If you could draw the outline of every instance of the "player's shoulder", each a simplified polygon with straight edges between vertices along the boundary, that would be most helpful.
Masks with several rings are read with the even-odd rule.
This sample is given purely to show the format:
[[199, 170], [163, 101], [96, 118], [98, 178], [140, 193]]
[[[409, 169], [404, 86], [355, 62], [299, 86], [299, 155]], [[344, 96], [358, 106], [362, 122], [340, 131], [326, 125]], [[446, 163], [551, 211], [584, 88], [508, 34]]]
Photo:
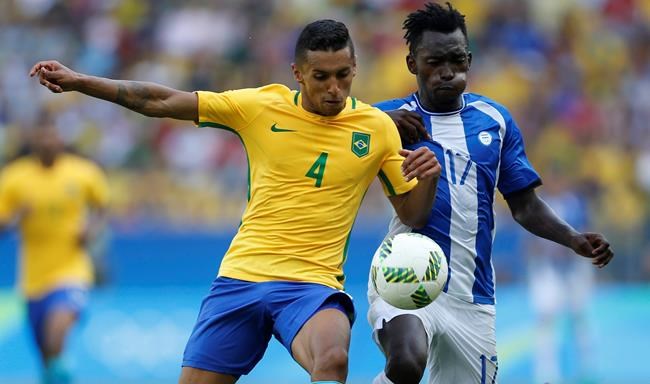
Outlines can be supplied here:
[[391, 118], [385, 113], [380, 109], [374, 106], [364, 102], [355, 98], [351, 98], [351, 103], [350, 112], [354, 113], [354, 115], [361, 119], [368, 120], [372, 120], [371, 124], [376, 125], [376, 127], [383, 127], [394, 128], [394, 124]]
[[259, 96], [274, 99], [280, 99], [285, 100], [289, 98], [293, 98], [298, 91], [292, 90], [285, 85], [277, 83], [273, 83], [256, 88], [251, 88], [250, 91], [259, 95]]
[[36, 159], [32, 155], [27, 155], [16, 158], [8, 163], [3, 167], [2, 172], [6, 177], [9, 175], [23, 174], [33, 168], [38, 164]]
[[25, 155], [8, 162], [0, 171], [0, 178], [5, 187], [10, 186], [29, 185], [37, 176], [37, 170], [40, 165], [35, 157], [31, 155]]
[[197, 91], [201, 97], [213, 97], [226, 96], [234, 98], [249, 99], [259, 102], [267, 102], [277, 100], [287, 101], [295, 96], [296, 92], [290, 89], [286, 86], [282, 84], [274, 84], [276, 83], [253, 88], [245, 88], [223, 91], [224, 92], [202, 91]]
[[501, 115], [505, 121], [513, 120], [509, 110], [505, 106], [498, 102], [486, 96], [480, 94], [474, 93], [465, 93], [463, 96], [465, 100], [465, 104], [480, 110], [483, 112], [495, 112]]

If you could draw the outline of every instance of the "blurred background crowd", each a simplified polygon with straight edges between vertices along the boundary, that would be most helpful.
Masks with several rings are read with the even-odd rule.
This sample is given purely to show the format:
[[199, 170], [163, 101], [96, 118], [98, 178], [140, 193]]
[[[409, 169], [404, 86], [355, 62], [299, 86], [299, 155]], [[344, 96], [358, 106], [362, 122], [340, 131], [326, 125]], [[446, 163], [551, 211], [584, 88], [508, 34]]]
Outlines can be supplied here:
[[[406, 51], [401, 24], [407, 13], [423, 3], [411, 0], [270, 0], [266, 1], [244, 0], [13, 0], [0, 2], [0, 166], [21, 153], [30, 131], [42, 114], [52, 113], [68, 145], [104, 166], [111, 180], [113, 227], [122, 232], [162, 228], [180, 231], [209, 231], [237, 225], [246, 199], [246, 156], [236, 135], [164, 119], [145, 118], [119, 107], [73, 93], [55, 97], [26, 75], [34, 62], [44, 59], [56, 59], [78, 71], [99, 76], [154, 81], [185, 90], [226, 90], [278, 82], [296, 88], [289, 68], [296, 36], [305, 22], [327, 15], [348, 23], [357, 48], [359, 70], [352, 94], [369, 103], [412, 93], [416, 84], [404, 65]], [[584, 227], [604, 232], [617, 250], [617, 259], [602, 276], [626, 281], [650, 278], [650, 226], [649, 213], [650, 179], [650, 0], [575, 0], [553, 1], [489, 0], [460, 0], [451, 2], [467, 16], [470, 44], [474, 55], [469, 91], [489, 96], [509, 108], [524, 133], [528, 154], [544, 181], [543, 194], [570, 192], [577, 195], [576, 206], [588, 213]], [[503, 280], [516, 279], [524, 265], [519, 260], [528, 247], [501, 204], [499, 222], [500, 238], [512, 240], [497, 246], [497, 270]], [[386, 218], [390, 208], [376, 186], [369, 193], [357, 226]]]

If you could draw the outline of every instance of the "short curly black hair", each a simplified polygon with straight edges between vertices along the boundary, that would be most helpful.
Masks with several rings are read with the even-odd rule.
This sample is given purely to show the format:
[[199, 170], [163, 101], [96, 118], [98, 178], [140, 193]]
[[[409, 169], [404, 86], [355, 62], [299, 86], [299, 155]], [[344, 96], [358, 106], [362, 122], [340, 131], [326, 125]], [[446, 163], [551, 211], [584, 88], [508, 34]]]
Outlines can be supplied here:
[[352, 57], [354, 57], [354, 47], [348, 30], [344, 23], [328, 19], [323, 19], [308, 24], [301, 32], [296, 43], [294, 58], [295, 62], [302, 62], [305, 58], [307, 50], [316, 51], [337, 51], [349, 46]]
[[403, 24], [403, 29], [406, 30], [404, 37], [411, 53], [414, 53], [421, 41], [422, 35], [425, 31], [432, 31], [444, 33], [450, 33], [460, 28], [465, 38], [466, 42], [468, 41], [467, 32], [465, 21], [465, 16], [463, 15], [448, 2], [446, 8], [436, 3], [429, 3], [425, 4], [425, 8], [416, 11], [409, 14]]

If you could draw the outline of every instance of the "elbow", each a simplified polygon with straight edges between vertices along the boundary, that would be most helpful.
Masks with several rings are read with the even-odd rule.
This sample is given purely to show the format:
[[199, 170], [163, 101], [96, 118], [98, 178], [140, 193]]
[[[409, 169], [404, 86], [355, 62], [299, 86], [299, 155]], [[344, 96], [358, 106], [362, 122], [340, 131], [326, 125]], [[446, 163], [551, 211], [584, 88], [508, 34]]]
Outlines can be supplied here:
[[521, 224], [523, 219], [523, 215], [521, 213], [517, 212], [512, 212], [512, 217], [516, 223]]
[[525, 227], [526, 223], [528, 223], [529, 222], [531, 217], [534, 217], [527, 210], [523, 209], [517, 209], [512, 211], [512, 216], [515, 221], [519, 224]]
[[171, 117], [171, 110], [167, 104], [163, 101], [150, 101], [140, 105], [136, 111], [141, 114], [148, 117], [159, 118]]

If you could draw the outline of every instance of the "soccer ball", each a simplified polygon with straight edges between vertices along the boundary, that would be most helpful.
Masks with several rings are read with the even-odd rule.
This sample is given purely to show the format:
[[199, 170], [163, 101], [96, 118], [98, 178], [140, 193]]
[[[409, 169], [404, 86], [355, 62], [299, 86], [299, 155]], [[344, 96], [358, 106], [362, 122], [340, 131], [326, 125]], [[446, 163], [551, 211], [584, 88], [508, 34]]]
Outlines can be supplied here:
[[447, 281], [448, 271], [446, 258], [440, 246], [431, 239], [423, 235], [415, 233], [401, 233], [392, 237], [385, 239], [374, 255], [371, 266], [371, 278], [373, 286], [381, 298], [389, 304], [400, 309], [418, 309], [426, 306], [435, 300], [442, 290]]

